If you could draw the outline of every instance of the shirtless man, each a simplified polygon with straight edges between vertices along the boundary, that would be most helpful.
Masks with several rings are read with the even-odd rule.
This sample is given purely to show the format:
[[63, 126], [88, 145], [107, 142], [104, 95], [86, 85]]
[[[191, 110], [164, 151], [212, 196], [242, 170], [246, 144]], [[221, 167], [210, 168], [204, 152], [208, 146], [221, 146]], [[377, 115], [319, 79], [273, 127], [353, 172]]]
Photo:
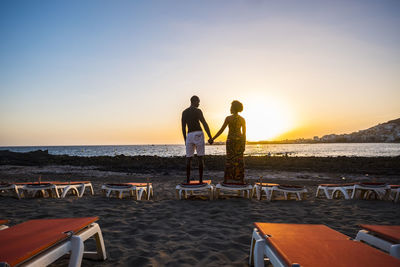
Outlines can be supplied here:
[[[199, 158], [199, 182], [202, 183], [204, 162], [203, 157], [205, 153], [205, 148], [204, 135], [200, 123], [201, 122], [209, 138], [209, 142], [212, 143], [211, 134], [207, 123], [204, 118], [202, 111], [198, 108], [200, 101], [199, 96], [192, 96], [190, 100], [191, 102], [191, 106], [183, 111], [182, 116], [182, 131], [185, 142], [186, 148], [186, 165], [187, 183], [190, 183], [191, 162], [194, 155], [195, 149]], [[186, 135], [186, 125], [188, 130]]]

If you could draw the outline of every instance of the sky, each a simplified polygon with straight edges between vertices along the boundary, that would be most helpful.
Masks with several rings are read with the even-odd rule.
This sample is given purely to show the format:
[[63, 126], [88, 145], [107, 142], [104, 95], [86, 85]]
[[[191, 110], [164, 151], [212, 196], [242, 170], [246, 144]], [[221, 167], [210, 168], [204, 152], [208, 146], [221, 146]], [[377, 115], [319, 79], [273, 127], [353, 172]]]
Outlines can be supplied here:
[[[240, 100], [244, 106], [242, 114], [247, 123], [247, 139], [252, 141], [308, 138], [334, 133], [349, 133], [400, 117], [400, 1], [393, 0], [371, 1], [284, 1], [260, 0], [174, 1], [164, 0], [156, 1], [86, 0], [82, 1], [2, 0], [0, 6], [0, 146], [163, 144], [183, 144], [180, 121], [182, 111], [190, 105], [190, 96], [197, 95], [201, 98], [200, 106], [213, 134], [218, 131], [229, 112], [232, 100]], [[216, 141], [224, 141], [226, 133]]]

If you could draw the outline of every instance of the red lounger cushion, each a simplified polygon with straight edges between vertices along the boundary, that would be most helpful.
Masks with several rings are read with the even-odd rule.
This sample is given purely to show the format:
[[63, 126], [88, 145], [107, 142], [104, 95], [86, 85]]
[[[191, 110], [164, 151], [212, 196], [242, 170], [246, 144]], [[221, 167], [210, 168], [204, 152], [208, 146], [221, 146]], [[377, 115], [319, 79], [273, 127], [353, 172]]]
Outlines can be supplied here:
[[258, 223], [254, 223], [263, 236], [268, 235], [267, 241], [271, 246], [279, 255], [286, 264], [290, 266], [295, 263], [305, 266], [311, 267], [346, 266], [359, 267], [380, 266], [399, 266], [400, 261], [380, 251], [360, 242], [349, 240], [350, 238], [324, 225], [290, 224]]
[[369, 225], [361, 224], [360, 227], [369, 231], [372, 232], [378, 236], [380, 236], [385, 239], [396, 243], [400, 243], [400, 225]]
[[196, 186], [208, 184], [211, 184], [211, 180], [203, 180], [201, 184], [198, 180], [193, 180], [188, 183], [183, 183], [180, 185], [185, 186]]
[[279, 186], [279, 184], [273, 183], [264, 183], [263, 181], [262, 185], [260, 182], [257, 182], [256, 185], [265, 186], [270, 187], [275, 186]]
[[346, 183], [342, 184], [320, 184], [320, 186], [329, 187], [338, 187], [349, 186], [353, 186], [357, 183]]
[[23, 262], [52, 246], [68, 238], [68, 234], [66, 232], [71, 231], [75, 234], [92, 223], [98, 220], [98, 217], [88, 217], [84, 218], [49, 219], [37, 220], [31, 220], [0, 231], [0, 262], [6, 262], [12, 266]]
[[0, 220], [0, 225], [3, 225], [9, 222], [8, 220]]
[[70, 185], [85, 184], [92, 183], [89, 181], [72, 181], [68, 182], [52, 182], [53, 184], [60, 185]]

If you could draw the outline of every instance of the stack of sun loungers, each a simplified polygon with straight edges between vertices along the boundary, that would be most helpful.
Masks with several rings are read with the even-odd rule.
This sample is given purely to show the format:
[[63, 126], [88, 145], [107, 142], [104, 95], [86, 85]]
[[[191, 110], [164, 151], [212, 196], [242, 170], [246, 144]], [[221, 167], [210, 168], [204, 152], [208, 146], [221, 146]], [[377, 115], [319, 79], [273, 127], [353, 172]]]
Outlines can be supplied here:
[[87, 189], [90, 189], [91, 194], [94, 195], [93, 187], [90, 181], [76, 181], [70, 182], [48, 181], [43, 182], [28, 182], [16, 183], [0, 184], [0, 192], [4, 192], [11, 191], [15, 196], [19, 198], [26, 197], [34, 197], [37, 195], [39, 195], [57, 198], [62, 198], [66, 197], [68, 193], [72, 193], [74, 195], [78, 197], [82, 197]]
[[[101, 230], [97, 223], [98, 217], [89, 217], [85, 218], [48, 219], [32, 220], [16, 225], [0, 231], [0, 262], [12, 266], [47, 266], [61, 257], [70, 254], [69, 267], [81, 266], [82, 258], [87, 257], [93, 259], [102, 260], [106, 260], [106, 252]], [[97, 252], [84, 252], [84, 241], [93, 236], [96, 240]]]
[[383, 266], [388, 267], [393, 266], [400, 266], [400, 260], [397, 259], [377, 249], [371, 247], [361, 242], [351, 240], [348, 236], [342, 234], [324, 225], [296, 224], [262, 223], [255, 223], [252, 237], [249, 260], [249, 264], [257, 267], [264, 266], [264, 256], [268, 259], [273, 266], [306, 266], [310, 267], [349, 266], [356, 267]]

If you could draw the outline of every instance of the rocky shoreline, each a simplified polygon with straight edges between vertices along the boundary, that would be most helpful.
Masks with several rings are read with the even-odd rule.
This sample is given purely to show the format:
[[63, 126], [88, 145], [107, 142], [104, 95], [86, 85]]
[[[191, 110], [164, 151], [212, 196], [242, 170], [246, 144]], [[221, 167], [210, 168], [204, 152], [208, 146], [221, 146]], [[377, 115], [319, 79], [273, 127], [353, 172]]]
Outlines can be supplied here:
[[[96, 166], [99, 170], [121, 172], [135, 172], [148, 173], [173, 170], [180, 171], [184, 171], [185, 167], [185, 157], [179, 157], [137, 156], [124, 156], [126, 155], [85, 157], [62, 155], [54, 155], [50, 154], [46, 151], [39, 150], [25, 153], [21, 153], [5, 150], [0, 152], [0, 165], [35, 166], [67, 165], [74, 166]], [[298, 171], [319, 172], [342, 173], [355, 173], [381, 175], [398, 175], [400, 172], [400, 156], [394, 157], [288, 157], [254, 156], [246, 156], [245, 161], [246, 169], [280, 171]], [[205, 159], [206, 170], [215, 171], [223, 171], [224, 168], [225, 156], [221, 156], [207, 155]], [[197, 165], [195, 161], [193, 167]]]

